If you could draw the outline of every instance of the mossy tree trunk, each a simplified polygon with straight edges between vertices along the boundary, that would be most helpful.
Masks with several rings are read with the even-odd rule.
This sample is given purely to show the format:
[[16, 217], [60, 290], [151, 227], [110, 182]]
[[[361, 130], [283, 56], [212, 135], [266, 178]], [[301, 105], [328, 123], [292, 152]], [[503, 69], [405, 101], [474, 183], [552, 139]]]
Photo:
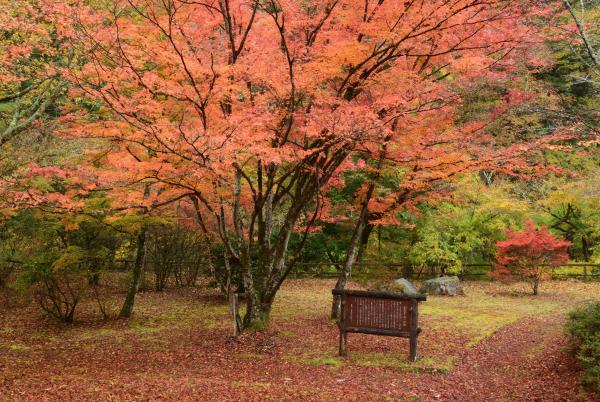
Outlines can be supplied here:
[[139, 289], [142, 278], [144, 267], [146, 246], [145, 248], [147, 229], [145, 225], [144, 225], [138, 234], [136, 244], [136, 257], [132, 272], [130, 286], [123, 305], [120, 312], [119, 317], [124, 318], [130, 318], [133, 312], [135, 297]]

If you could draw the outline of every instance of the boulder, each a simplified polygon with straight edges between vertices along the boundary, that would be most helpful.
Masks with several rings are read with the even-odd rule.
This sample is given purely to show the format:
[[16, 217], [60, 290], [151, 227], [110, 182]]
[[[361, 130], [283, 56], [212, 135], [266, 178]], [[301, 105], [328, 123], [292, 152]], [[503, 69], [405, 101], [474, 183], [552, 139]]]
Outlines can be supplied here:
[[404, 278], [400, 278], [388, 283], [381, 284], [376, 286], [374, 290], [403, 294], [409, 296], [415, 296], [420, 294], [416, 287], [408, 280]]
[[457, 276], [445, 276], [437, 278], [431, 279], [424, 282], [420, 290], [421, 293], [425, 293], [431, 295], [446, 295], [451, 296], [464, 295], [462, 284]]

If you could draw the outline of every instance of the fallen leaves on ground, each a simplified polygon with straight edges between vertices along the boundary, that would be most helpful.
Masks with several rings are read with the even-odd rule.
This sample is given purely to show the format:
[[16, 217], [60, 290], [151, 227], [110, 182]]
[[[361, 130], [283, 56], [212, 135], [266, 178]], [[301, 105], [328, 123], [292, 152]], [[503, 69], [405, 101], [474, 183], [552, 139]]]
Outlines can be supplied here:
[[349, 358], [337, 357], [338, 330], [329, 319], [331, 280], [294, 280], [285, 285], [275, 305], [270, 330], [258, 333], [245, 333], [235, 340], [230, 337], [230, 322], [224, 302], [210, 289], [178, 289], [160, 293], [146, 292], [139, 295], [135, 319], [100, 321], [93, 313], [93, 304], [84, 306], [78, 322], [69, 326], [58, 324], [43, 317], [35, 305], [13, 305], [0, 310], [0, 396], [5, 400], [41, 401], [60, 400], [319, 400], [525, 401], [594, 400], [595, 396], [581, 390], [576, 362], [569, 354], [562, 328], [565, 314], [578, 303], [600, 297], [600, 284], [573, 282], [546, 283], [539, 297], [520, 295], [520, 285], [509, 286], [495, 283], [467, 283], [466, 296], [454, 298], [432, 297], [421, 305], [421, 324], [423, 331], [419, 341], [420, 361], [415, 364], [407, 362], [408, 342], [403, 339], [354, 334], [349, 335]]

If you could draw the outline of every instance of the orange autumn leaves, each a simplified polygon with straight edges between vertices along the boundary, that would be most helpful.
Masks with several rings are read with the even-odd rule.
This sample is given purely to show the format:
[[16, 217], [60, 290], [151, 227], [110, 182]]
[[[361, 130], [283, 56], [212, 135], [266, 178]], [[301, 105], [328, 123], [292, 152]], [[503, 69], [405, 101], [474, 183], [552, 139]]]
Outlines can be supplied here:
[[[463, 78], [476, 79], [502, 76], [502, 67], [510, 66], [529, 52], [532, 30], [523, 23], [527, 2], [501, 1], [492, 3], [471, 0], [419, 2], [411, 1], [273, 1], [223, 0], [200, 3], [183, 1], [121, 0], [91, 7], [81, 2], [44, 2], [40, 3], [78, 47], [83, 62], [65, 72], [72, 83], [70, 113], [65, 121], [71, 136], [106, 140], [108, 145], [93, 152], [87, 171], [95, 175], [99, 186], [113, 189], [109, 195], [117, 207], [161, 205], [188, 193], [201, 195], [205, 209], [231, 208], [235, 165], [248, 177], [240, 191], [247, 208], [252, 209], [252, 186], [257, 184], [257, 163], [275, 167], [282, 182], [294, 168], [310, 172], [310, 157], [327, 157], [358, 152], [373, 158], [384, 141], [389, 143], [387, 161], [398, 169], [410, 172], [399, 190], [432, 191], [430, 183], [495, 162], [491, 147], [480, 146], [481, 130], [455, 126], [454, 106], [459, 100], [450, 85], [458, 85]], [[390, 215], [397, 211], [394, 193], [372, 202], [375, 209]], [[98, 105], [92, 112], [85, 102]], [[517, 153], [506, 153], [507, 160]]]

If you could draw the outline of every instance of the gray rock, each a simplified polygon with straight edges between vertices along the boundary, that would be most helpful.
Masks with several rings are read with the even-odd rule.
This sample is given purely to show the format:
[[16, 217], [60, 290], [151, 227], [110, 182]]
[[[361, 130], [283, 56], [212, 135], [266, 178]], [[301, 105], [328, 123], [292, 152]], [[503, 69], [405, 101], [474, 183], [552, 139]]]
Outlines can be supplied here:
[[400, 278], [388, 283], [382, 284], [376, 286], [375, 290], [402, 294], [410, 296], [415, 296], [420, 294], [416, 287], [408, 280], [404, 278]]
[[425, 293], [431, 295], [446, 295], [451, 296], [464, 295], [462, 284], [457, 276], [445, 276], [433, 279], [425, 281], [420, 289], [421, 293]]

